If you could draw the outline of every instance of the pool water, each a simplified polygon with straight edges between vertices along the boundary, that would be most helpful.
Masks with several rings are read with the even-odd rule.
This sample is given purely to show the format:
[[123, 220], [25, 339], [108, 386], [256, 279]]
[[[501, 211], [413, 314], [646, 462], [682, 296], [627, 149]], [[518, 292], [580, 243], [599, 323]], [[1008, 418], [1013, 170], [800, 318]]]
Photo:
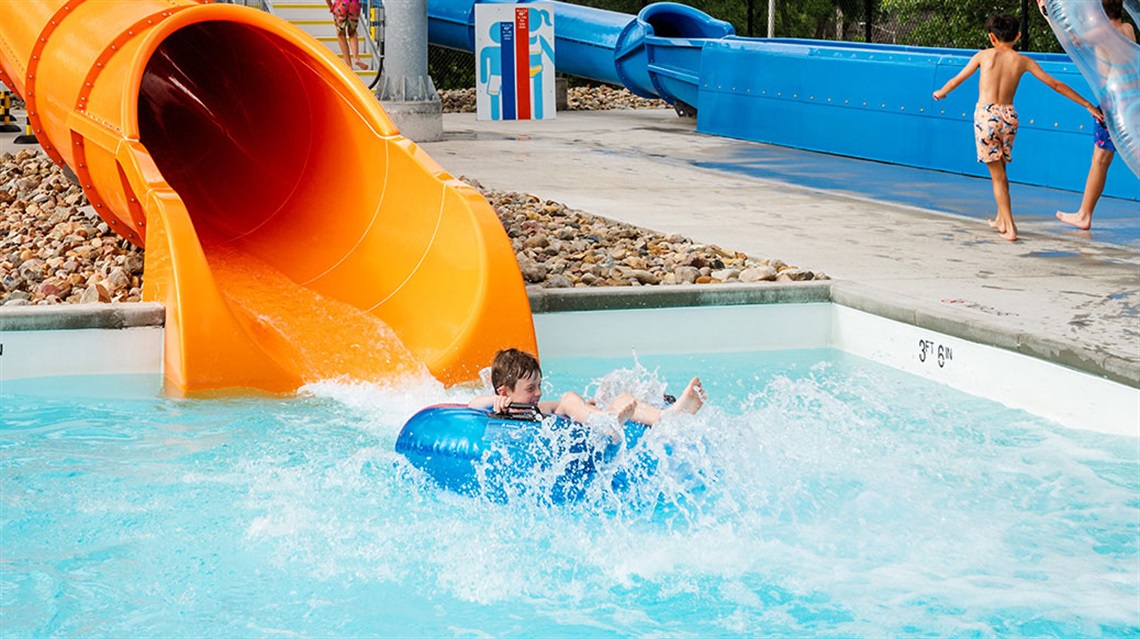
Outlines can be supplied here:
[[1140, 450], [1136, 439], [1069, 429], [837, 351], [807, 351], [544, 361], [548, 388], [607, 393], [629, 390], [650, 398], [679, 390], [698, 372], [711, 399], [701, 414], [662, 422], [612, 463], [663, 454], [653, 473], [624, 491], [600, 490], [581, 502], [556, 507], [541, 499], [541, 489], [504, 504], [439, 491], [392, 452], [400, 424], [423, 405], [467, 400], [476, 391], [418, 381], [395, 388], [323, 382], [297, 396], [179, 400], [86, 393], [58, 397], [59, 380], [5, 383], [0, 406], [0, 634], [7, 636], [759, 636], [1140, 636]]

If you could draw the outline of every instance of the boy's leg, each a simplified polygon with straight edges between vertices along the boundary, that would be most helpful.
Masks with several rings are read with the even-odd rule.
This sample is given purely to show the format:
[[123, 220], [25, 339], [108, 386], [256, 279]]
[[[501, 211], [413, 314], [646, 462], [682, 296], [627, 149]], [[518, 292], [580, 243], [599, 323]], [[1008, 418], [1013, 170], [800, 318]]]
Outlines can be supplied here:
[[1097, 146], [1094, 150], [1079, 210], [1072, 213], [1057, 211], [1056, 215], [1059, 220], [1083, 230], [1088, 230], [1091, 226], [1091, 219], [1097, 203], [1103, 192], [1106, 182], [1107, 173], [1116, 153]]
[[554, 412], [559, 415], [565, 416], [575, 421], [584, 423], [594, 413], [599, 412], [597, 408], [587, 403], [578, 393], [567, 392], [562, 395]]
[[350, 52], [356, 68], [361, 69], [367, 69], [369, 66], [360, 59], [358, 32], [358, 22], [352, 20], [349, 24], [349, 29], [348, 33]]
[[355, 67], [361, 70], [369, 68], [367, 64], [360, 59], [358, 37], [355, 32], [350, 35], [350, 46], [352, 55], [355, 61]]
[[649, 404], [638, 401], [631, 395], [627, 394], [620, 395], [611, 403], [610, 412], [618, 412], [618, 407], [632, 401], [635, 405], [635, 410], [631, 419], [635, 422], [651, 426], [657, 423], [665, 414], [673, 412], [681, 412], [691, 414], [696, 413], [704, 404], [704, 392], [698, 377], [694, 377], [674, 403], [670, 406], [663, 410]]
[[1012, 218], [1012, 214], [1008, 180], [1005, 163], [1002, 159], [987, 163], [988, 168], [990, 172], [994, 196], [997, 207], [997, 218], [990, 222], [990, 226], [998, 230], [1003, 238], [1012, 241], [1017, 239], [1016, 227]]
[[629, 419], [637, 423], [648, 425], [653, 425], [659, 421], [662, 415], [663, 411], [649, 404], [637, 400], [631, 395], [627, 393], [623, 393], [614, 399], [610, 404], [609, 411], [613, 413], [620, 413], [622, 409], [632, 403], [634, 407], [634, 411]]
[[338, 28], [337, 35], [338, 44], [341, 54], [341, 56], [345, 63], [350, 66], [352, 65], [352, 61], [346, 35], [344, 31]]
[[603, 411], [585, 400], [575, 392], [566, 392], [561, 397], [557, 407], [554, 412], [581, 423], [586, 423], [593, 417], [600, 414], [616, 415], [618, 422], [623, 423], [630, 420], [636, 411], [636, 402], [630, 397], [623, 403], [621, 396], [611, 403], [609, 411]]
[[694, 377], [690, 382], [674, 404], [667, 410], [675, 410], [691, 414], [696, 413], [703, 405], [705, 398], [704, 390], [698, 377]]

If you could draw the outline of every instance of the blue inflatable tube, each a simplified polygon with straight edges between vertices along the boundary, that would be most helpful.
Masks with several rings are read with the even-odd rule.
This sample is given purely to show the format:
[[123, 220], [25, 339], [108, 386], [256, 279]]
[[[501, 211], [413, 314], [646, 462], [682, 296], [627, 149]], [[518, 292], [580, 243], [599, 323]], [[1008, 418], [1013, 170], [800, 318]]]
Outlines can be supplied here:
[[[444, 489], [466, 495], [481, 495], [493, 501], [504, 502], [524, 495], [555, 503], [580, 500], [594, 482], [609, 481], [611, 488], [620, 489], [629, 482], [625, 474], [601, 475], [598, 468], [612, 461], [622, 446], [582, 425], [558, 416], [513, 419], [458, 405], [436, 405], [421, 410], [407, 421], [398, 435], [395, 450]], [[645, 426], [629, 423], [625, 427], [625, 448], [633, 446], [646, 430]]]
[[[1079, 68], [1106, 117], [1106, 124], [1117, 150], [1135, 175], [1140, 176], [1140, 45], [1121, 34], [1112, 24], [1099, 3], [1067, 0], [1047, 0], [1046, 5], [1049, 22], [1063, 47]], [[1140, 3], [1130, 0], [1126, 7], [1133, 18], [1140, 10]]]

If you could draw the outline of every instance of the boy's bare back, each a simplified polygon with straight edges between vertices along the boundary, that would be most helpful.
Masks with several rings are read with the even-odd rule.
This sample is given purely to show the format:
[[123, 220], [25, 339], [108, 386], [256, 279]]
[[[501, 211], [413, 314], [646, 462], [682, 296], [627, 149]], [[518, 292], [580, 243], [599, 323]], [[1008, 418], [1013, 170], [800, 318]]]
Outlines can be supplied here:
[[1029, 68], [1032, 60], [1007, 47], [996, 47], [979, 51], [974, 57], [980, 71], [978, 104], [1012, 104], [1022, 76]]

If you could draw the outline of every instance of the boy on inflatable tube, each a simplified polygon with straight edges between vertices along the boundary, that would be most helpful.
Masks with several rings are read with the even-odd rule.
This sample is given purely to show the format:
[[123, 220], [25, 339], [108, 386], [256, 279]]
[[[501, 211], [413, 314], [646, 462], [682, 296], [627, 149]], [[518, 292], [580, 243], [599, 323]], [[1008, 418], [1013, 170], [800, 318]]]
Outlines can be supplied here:
[[476, 397], [469, 402], [468, 407], [508, 415], [512, 404], [534, 405], [539, 412], [564, 416], [576, 422], [587, 424], [603, 415], [613, 417], [618, 425], [631, 421], [649, 426], [656, 424], [665, 415], [674, 412], [694, 414], [703, 406], [705, 394], [698, 377], [693, 378], [676, 401], [664, 410], [638, 400], [628, 393], [621, 394], [604, 410], [573, 392], [565, 392], [558, 401], [542, 401], [542, 373], [537, 359], [529, 353], [515, 349], [498, 351], [492, 362], [491, 381], [496, 394]]

